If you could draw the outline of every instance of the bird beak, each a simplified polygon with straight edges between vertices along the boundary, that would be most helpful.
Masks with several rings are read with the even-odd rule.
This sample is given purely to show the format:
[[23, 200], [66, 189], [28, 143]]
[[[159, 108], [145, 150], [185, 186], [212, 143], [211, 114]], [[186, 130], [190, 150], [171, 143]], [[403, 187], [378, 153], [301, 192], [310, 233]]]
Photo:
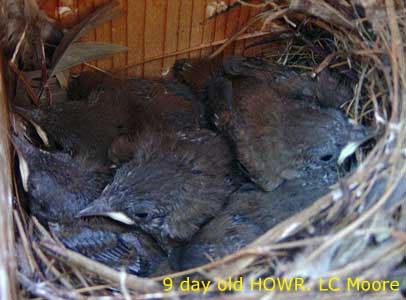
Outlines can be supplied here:
[[46, 132], [38, 125], [34, 122], [32, 120], [31, 123], [45, 146], [50, 147], [50, 143]]
[[11, 135], [12, 142], [17, 153], [19, 164], [20, 173], [23, 187], [25, 192], [29, 191], [28, 185], [28, 181], [30, 173], [30, 170], [28, 162], [26, 158], [28, 155], [32, 154], [32, 149], [31, 145], [28, 144], [28, 142], [24, 142], [21, 137], [16, 135]]
[[134, 225], [135, 221], [122, 212], [114, 211], [106, 211], [102, 209], [96, 205], [92, 206], [90, 206], [84, 209], [78, 213], [77, 217], [96, 216], [101, 216], [110, 218], [118, 222], [128, 225]]
[[47, 134], [33, 119], [34, 114], [30, 111], [20, 107], [14, 107], [14, 117], [16, 121], [23, 122], [21, 118], [30, 123], [33, 127], [37, 133], [38, 136], [46, 147], [49, 147], [50, 145], [49, 139]]
[[28, 184], [28, 180], [30, 172], [29, 171], [29, 167], [27, 161], [22, 157], [24, 156], [20, 155], [18, 156], [19, 162], [19, 166], [22, 183], [25, 192], [27, 192], [29, 191]]

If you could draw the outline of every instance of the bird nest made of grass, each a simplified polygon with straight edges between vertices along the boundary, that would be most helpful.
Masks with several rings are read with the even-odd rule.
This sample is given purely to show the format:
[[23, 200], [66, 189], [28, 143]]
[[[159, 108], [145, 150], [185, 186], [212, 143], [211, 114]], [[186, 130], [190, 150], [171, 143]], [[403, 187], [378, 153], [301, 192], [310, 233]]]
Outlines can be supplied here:
[[[352, 101], [344, 105], [343, 110], [355, 121], [377, 128], [378, 135], [374, 141], [363, 145], [349, 145], [341, 155], [356, 153], [359, 166], [352, 175], [341, 179], [328, 194], [300, 213], [279, 224], [245, 248], [220, 260], [198, 268], [156, 278], [141, 278], [111, 269], [63, 247], [37, 221], [24, 213], [14, 188], [12, 153], [9, 140], [8, 101], [14, 101], [16, 81], [23, 82], [29, 97], [40, 101], [21, 69], [21, 60], [28, 59], [24, 55], [31, 52], [30, 59], [42, 60], [30, 37], [41, 32], [45, 15], [38, 10], [34, 1], [4, 1], [0, 5], [3, 55], [0, 93], [0, 164], [0, 299], [182, 299], [341, 299], [400, 299], [406, 286], [406, 50], [406, 2], [399, 0], [344, 0], [238, 1], [228, 3], [217, 1], [207, 3], [207, 18], [214, 19], [229, 13], [238, 6], [250, 6], [255, 13], [232, 35], [212, 46], [212, 57], [219, 55], [236, 41], [265, 35], [279, 44], [278, 48], [261, 41], [252, 42], [249, 47], [260, 47], [263, 55], [274, 61], [316, 75], [326, 68], [339, 70], [344, 66], [356, 84]], [[181, 279], [196, 273], [202, 274], [211, 284], [206, 294], [181, 291]], [[270, 277], [275, 278], [302, 278], [306, 289], [286, 291], [260, 284]], [[53, 63], [48, 79], [70, 66], [61, 58]], [[394, 291], [382, 281], [399, 280], [400, 288]], [[219, 292], [224, 280], [232, 282], [229, 289]], [[110, 54], [123, 49], [109, 47], [104, 54]], [[354, 285], [348, 289], [349, 278]], [[188, 50], [173, 54], [187, 54]], [[150, 59], [163, 60], [165, 56]], [[189, 51], [202, 50], [203, 46]], [[241, 287], [234, 284], [241, 280]], [[74, 64], [82, 63], [79, 58]], [[101, 23], [95, 21], [93, 27]]]

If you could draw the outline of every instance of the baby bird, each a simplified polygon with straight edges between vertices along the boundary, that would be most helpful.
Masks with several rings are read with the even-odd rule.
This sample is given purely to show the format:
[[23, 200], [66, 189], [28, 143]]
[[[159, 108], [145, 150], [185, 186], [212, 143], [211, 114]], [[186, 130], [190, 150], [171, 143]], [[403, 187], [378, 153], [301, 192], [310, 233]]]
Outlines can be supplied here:
[[[35, 216], [45, 225], [49, 225], [52, 232], [69, 248], [102, 263], [118, 269], [122, 267], [129, 272], [141, 276], [148, 276], [161, 267], [165, 257], [163, 252], [152, 238], [140, 230], [129, 228], [105, 218], [93, 218], [87, 221], [74, 219], [78, 212], [83, 209], [99, 196], [112, 177], [109, 169], [97, 165], [84, 158], [72, 158], [68, 154], [59, 152], [50, 152], [40, 148], [39, 138], [35, 139], [35, 130], [23, 119], [17, 116], [13, 120], [15, 134], [12, 139], [18, 154], [20, 171], [23, 186], [28, 195], [30, 213]], [[37, 141], [38, 145], [34, 146], [31, 142]]]
[[[100, 197], [87, 208], [80, 212], [78, 216], [93, 216], [97, 215], [106, 216], [128, 225], [134, 225], [138, 226], [161, 242], [161, 246], [168, 250], [172, 241], [187, 241], [192, 235], [196, 233], [202, 224], [214, 216], [222, 207], [227, 196], [232, 188], [231, 184], [228, 179], [232, 172], [231, 164], [232, 158], [227, 145], [222, 138], [207, 130], [176, 132], [172, 132], [167, 129], [163, 129], [159, 127], [146, 129], [128, 141], [127, 150], [123, 151], [111, 151], [117, 153], [126, 153], [126, 157], [132, 159], [117, 170], [113, 182], [105, 189]], [[129, 149], [133, 149], [132, 155], [128, 155]]]
[[272, 84], [272, 88], [289, 98], [300, 99], [316, 103], [324, 107], [338, 108], [345, 102], [350, 100], [353, 95], [351, 86], [346, 82], [344, 77], [340, 77], [327, 70], [323, 71], [317, 75], [310, 73], [299, 74], [292, 69], [284, 66], [269, 63], [263, 59], [258, 57], [239, 57], [229, 57], [223, 61], [216, 59], [212, 60], [206, 59], [181, 59], [176, 62], [173, 68], [175, 77], [181, 82], [187, 83], [196, 94], [204, 94], [204, 90], [210, 81], [220, 76], [230, 77], [245, 76], [251, 76], [255, 77], [258, 70], [267, 70], [267, 78], [268, 84]]
[[[119, 99], [120, 95], [110, 95], [110, 99], [100, 99], [93, 103], [77, 101], [69, 101], [64, 103], [60, 103], [47, 107], [34, 110], [27, 110], [15, 106], [14, 111], [20, 114], [31, 122], [35, 126], [41, 128], [46, 135], [47, 140], [58, 150], [68, 153], [72, 156], [80, 156], [87, 155], [91, 160], [106, 162], [108, 148], [114, 137], [125, 132], [134, 126], [139, 112], [139, 106], [134, 102]], [[123, 99], [128, 99], [128, 97], [123, 97]]]
[[68, 248], [92, 259], [105, 264], [115, 269], [120, 270], [124, 269], [127, 272], [139, 276], [146, 277], [156, 272], [162, 264], [166, 262], [166, 255], [153, 239], [140, 230], [136, 229], [117, 223], [106, 218], [95, 218], [87, 221], [83, 220], [74, 224], [70, 223], [62, 224], [54, 224], [50, 226], [51, 232]]
[[323, 107], [338, 108], [345, 102], [350, 100], [353, 96], [352, 89], [344, 77], [340, 77], [326, 69], [317, 75], [309, 73], [300, 74], [289, 68], [284, 66], [269, 63], [263, 59], [258, 57], [231, 57], [224, 61], [224, 73], [228, 76], [234, 77], [241, 76], [248, 76], [257, 77], [257, 71], [266, 70], [266, 75], [262, 74], [275, 90], [286, 97], [303, 100], [315, 103]]
[[90, 159], [108, 164], [108, 149], [117, 136], [133, 134], [142, 130], [144, 122], [148, 122], [152, 119], [159, 120], [164, 125], [173, 126], [173, 128], [194, 126], [195, 120], [191, 102], [178, 95], [184, 88], [178, 85], [173, 85], [167, 89], [167, 84], [159, 81], [110, 79], [103, 81], [104, 85], [95, 85], [94, 90], [88, 94], [87, 98], [80, 101], [69, 101], [34, 110], [29, 110], [19, 107], [13, 109], [31, 122], [34, 126], [41, 128], [50, 144], [55, 148], [75, 156], [87, 155]]
[[[274, 83], [272, 69], [265, 61], [251, 58], [230, 58], [224, 65], [223, 75], [212, 77], [205, 84], [207, 93], [199, 98], [204, 104], [206, 116], [211, 124], [229, 140], [233, 149], [242, 168], [252, 180], [264, 191], [271, 191], [278, 187], [284, 180], [300, 176], [299, 171], [303, 166], [311, 166], [315, 167], [325, 164], [335, 164], [342, 148], [351, 141], [365, 138], [366, 134], [365, 128], [353, 126], [345, 116], [339, 110], [331, 108], [323, 108], [311, 101], [292, 98], [290, 93], [283, 92], [287, 88], [277, 88]], [[195, 69], [192, 64], [189, 69], [185, 67], [181, 77], [192, 86], [201, 85], [203, 75], [199, 73], [195, 81], [194, 74]]]
[[234, 253], [247, 245], [265, 232], [263, 228], [257, 222], [255, 215], [261, 208], [258, 204], [255, 197], [250, 197], [237, 202], [233, 202], [223, 211], [217, 216], [202, 227], [187, 244], [176, 246], [169, 257], [171, 267], [177, 271], [189, 269], [197, 267], [218, 259], [230, 254]]
[[331, 168], [328, 167], [316, 170], [305, 169], [301, 171], [302, 176], [285, 182], [272, 192], [261, 192], [253, 185], [244, 187], [231, 195], [225, 210], [205, 225], [191, 240], [188, 244], [177, 247], [170, 257], [170, 265], [177, 270], [190, 269], [207, 263], [233, 253], [246, 246], [274, 226], [304, 209], [328, 191], [328, 186], [336, 181], [338, 174]]
[[30, 212], [45, 224], [48, 222], [57, 222], [72, 219], [77, 213], [88, 205], [99, 196], [112, 177], [109, 169], [90, 161], [85, 157], [78, 157], [74, 159], [65, 153], [59, 152], [49, 152], [33, 145], [23, 136], [17, 133], [11, 138], [18, 155], [19, 161], [19, 165], [23, 188], [28, 195]]
[[123, 90], [129, 92], [133, 98], [145, 99], [139, 102], [147, 102], [158, 95], [170, 95], [174, 94], [192, 101], [194, 97], [194, 95], [188, 86], [172, 80], [170, 81], [158, 80], [148, 80], [134, 77], [126, 78], [113, 77], [104, 73], [98, 72], [85, 71], [79, 74], [72, 74], [67, 90], [67, 95], [72, 100], [80, 100], [89, 99], [89, 96], [96, 91], [98, 93], [110, 90], [118, 91]]

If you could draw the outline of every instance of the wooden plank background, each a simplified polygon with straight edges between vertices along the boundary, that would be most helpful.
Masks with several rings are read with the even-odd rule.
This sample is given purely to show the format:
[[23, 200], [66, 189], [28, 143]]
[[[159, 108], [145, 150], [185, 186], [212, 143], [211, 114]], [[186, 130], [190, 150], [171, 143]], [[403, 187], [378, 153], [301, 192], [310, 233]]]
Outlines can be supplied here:
[[[149, 78], [158, 77], [170, 67], [177, 58], [206, 56], [215, 50], [216, 46], [211, 46], [215, 43], [231, 36], [239, 30], [255, 12], [252, 8], [244, 7], [238, 7], [226, 13], [211, 19], [207, 18], [206, 14], [207, 6], [217, 1], [209, 0], [119, 0], [119, 5], [123, 12], [123, 16], [106, 23], [84, 37], [83, 41], [94, 41], [115, 43], [127, 46], [130, 50], [126, 53], [118, 54], [113, 57], [97, 61], [94, 64], [103, 69], [117, 71], [126, 72], [130, 75], [135, 75]], [[110, 0], [38, 0], [39, 6], [50, 16], [66, 27], [72, 26], [96, 8]], [[225, 55], [236, 54], [252, 54], [252, 50], [245, 52], [245, 46], [252, 41], [242, 40], [235, 43], [226, 49]], [[225, 0], [225, 4], [232, 4], [236, 0]], [[198, 49], [193, 51], [187, 51], [190, 49]]]

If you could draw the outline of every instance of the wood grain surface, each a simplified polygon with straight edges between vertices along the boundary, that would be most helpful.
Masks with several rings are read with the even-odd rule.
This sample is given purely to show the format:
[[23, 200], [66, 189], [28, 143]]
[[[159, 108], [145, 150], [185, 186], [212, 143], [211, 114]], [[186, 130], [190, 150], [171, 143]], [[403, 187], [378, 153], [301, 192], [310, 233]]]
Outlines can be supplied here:
[[[219, 46], [219, 42], [231, 36], [242, 28], [254, 11], [248, 7], [237, 7], [228, 12], [209, 19], [207, 15], [207, 7], [217, 1], [211, 0], [117, 0], [120, 8], [123, 12], [122, 16], [101, 26], [88, 34], [81, 40], [115, 43], [127, 46], [129, 51], [95, 62], [91, 64], [103, 69], [123, 72], [130, 75], [142, 76], [148, 78], [159, 77], [172, 66], [177, 58], [206, 56], [213, 52]], [[71, 27], [89, 13], [110, 0], [38, 0], [39, 6], [50, 16], [66, 27]], [[236, 54], [240, 55], [244, 54], [247, 41], [243, 40], [234, 43], [225, 50], [224, 55]], [[224, 0], [224, 4], [231, 4], [236, 0]]]

